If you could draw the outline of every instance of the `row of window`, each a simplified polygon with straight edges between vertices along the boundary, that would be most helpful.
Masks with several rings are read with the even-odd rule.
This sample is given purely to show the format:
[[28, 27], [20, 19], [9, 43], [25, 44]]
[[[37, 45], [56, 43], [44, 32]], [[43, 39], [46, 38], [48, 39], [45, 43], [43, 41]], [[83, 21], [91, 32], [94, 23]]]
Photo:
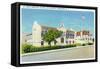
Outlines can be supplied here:
[[[72, 41], [66, 41], [66, 44], [74, 44], [75, 43], [74, 40]], [[61, 38], [61, 43], [64, 43], [64, 38]], [[44, 41], [41, 41], [41, 45], [44, 45]], [[53, 43], [56, 44], [58, 42], [56, 41]]]
[[[67, 45], [69, 42], [69, 44], [74, 43], [74, 39], [73, 41], [69, 40], [71, 41], [66, 41]], [[61, 38], [61, 43], [64, 43], [64, 38]]]
[[74, 34], [67, 33], [66, 36], [74, 36]]
[[82, 38], [84, 39], [80, 39], [83, 40], [92, 40], [92, 38]]
[[[67, 38], [74, 38], [74, 34], [66, 34], [66, 39]], [[42, 31], [41, 33], [41, 37], [42, 36], [48, 31]], [[61, 36], [65, 36], [64, 34]]]

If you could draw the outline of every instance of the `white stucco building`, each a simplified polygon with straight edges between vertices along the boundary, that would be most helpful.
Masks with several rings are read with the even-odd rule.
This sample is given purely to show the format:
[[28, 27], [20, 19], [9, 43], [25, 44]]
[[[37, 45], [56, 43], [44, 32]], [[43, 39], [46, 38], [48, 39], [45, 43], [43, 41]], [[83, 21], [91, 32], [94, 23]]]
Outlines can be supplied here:
[[[23, 36], [23, 43], [28, 43], [33, 45], [34, 46], [48, 46], [48, 43], [43, 40], [43, 35], [48, 32], [49, 29], [62, 31], [63, 32], [61, 36], [56, 39], [57, 42], [56, 45], [64, 46], [65, 45], [79, 43], [83, 44], [84, 43], [93, 42], [93, 38], [91, 33], [90, 35], [90, 32], [85, 30], [81, 31], [75, 31], [72, 29], [67, 29], [65, 28], [63, 23], [60, 24], [58, 28], [53, 27], [49, 27], [49, 25], [47, 26], [41, 25], [37, 22], [35, 21], [33, 24], [32, 29], [32, 33], [29, 33]], [[51, 43], [52, 46], [56, 44], [55, 43], [53, 40]]]
[[[63, 32], [62, 36], [61, 36], [55, 40], [57, 41], [56, 45], [60, 45], [73, 44], [75, 43], [74, 36], [75, 36], [75, 32], [72, 30], [66, 30], [68, 29], [64, 28], [64, 24], [63, 23], [57, 28], [45, 26], [38, 24], [40, 23], [34, 22], [33, 24], [32, 31], [33, 45], [34, 46], [48, 46], [48, 43], [46, 42], [42, 39], [43, 35], [44, 34], [50, 29], [55, 29]], [[51, 45], [55, 45], [55, 43], [53, 42], [51, 42]]]
[[80, 44], [87, 43], [93, 43], [93, 35], [90, 33], [91, 32], [87, 30], [84, 30], [76, 32], [76, 38], [75, 36], [76, 43], [82, 43]]
[[33, 43], [32, 34], [33, 33], [22, 33], [22, 44], [32, 44]]

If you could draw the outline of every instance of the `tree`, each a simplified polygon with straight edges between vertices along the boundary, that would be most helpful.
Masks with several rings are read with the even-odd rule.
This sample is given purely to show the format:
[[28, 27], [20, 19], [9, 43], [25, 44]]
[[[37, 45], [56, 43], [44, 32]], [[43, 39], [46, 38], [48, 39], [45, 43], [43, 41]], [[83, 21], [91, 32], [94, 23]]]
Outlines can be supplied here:
[[54, 45], [56, 45], [57, 41], [55, 39], [54, 41]]
[[56, 40], [56, 38], [60, 37], [62, 35], [62, 31], [55, 30], [49, 29], [51, 30], [47, 30], [49, 31], [43, 35], [43, 40], [49, 43], [47, 44], [51, 46], [51, 42]]

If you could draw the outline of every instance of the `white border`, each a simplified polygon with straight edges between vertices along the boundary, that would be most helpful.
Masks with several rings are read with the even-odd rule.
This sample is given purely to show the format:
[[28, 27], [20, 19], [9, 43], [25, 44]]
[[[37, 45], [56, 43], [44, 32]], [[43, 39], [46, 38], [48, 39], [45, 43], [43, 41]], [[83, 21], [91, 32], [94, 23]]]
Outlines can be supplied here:
[[68, 8], [56, 7], [51, 7], [39, 6], [29, 6], [21, 5], [21, 8], [30, 9], [37, 9], [50, 10], [56, 10], [69, 11], [90, 11], [94, 12], [96, 10], [88, 9], [81, 9], [77, 8], [79, 9], [75, 8]]
[[54, 60], [44, 61], [40, 61], [28, 62], [20, 62], [21, 64], [34, 63], [38, 63], [51, 62], [60, 62], [61, 61], [61, 62], [65, 61], [63, 62], [68, 61], [74, 61], [87, 60], [95, 60], [95, 58], [85, 58], [81, 59], [76, 59], [66, 60]]
[[[21, 17], [22, 12], [22, 8], [29, 9], [37, 9], [50, 10], [56, 10], [60, 11], [58, 10], [63, 11], [88, 11], [91, 12], [89, 11], [94, 12], [94, 33], [95, 31], [95, 10], [87, 9], [82, 9], [72, 8], [68, 8], [54, 7], [46, 7], [42, 6], [44, 7], [40, 6], [29, 6], [21, 5], [20, 8], [20, 45], [21, 47], [22, 35], [22, 15]], [[66, 61], [70, 61], [83, 60], [87, 60], [91, 59], [89, 60], [94, 59], [96, 58], [85, 58], [83, 59], [78, 59], [64, 60], [55, 60], [45, 61], [41, 61], [27, 62], [21, 62], [20, 60], [20, 64], [34, 63], [38, 63], [49, 62], [53, 62]], [[95, 38], [95, 33], [94, 35], [94, 40]], [[21, 56], [20, 54], [20, 58], [21, 60]], [[94, 43], [94, 45], [95, 45], [95, 44]]]

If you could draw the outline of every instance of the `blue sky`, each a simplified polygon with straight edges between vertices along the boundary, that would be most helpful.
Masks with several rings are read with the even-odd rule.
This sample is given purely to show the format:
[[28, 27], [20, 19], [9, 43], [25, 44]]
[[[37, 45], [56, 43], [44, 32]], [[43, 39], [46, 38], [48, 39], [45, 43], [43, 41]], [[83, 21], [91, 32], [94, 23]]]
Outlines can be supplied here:
[[91, 11], [69, 11], [65, 10], [67, 11], [59, 10], [51, 10], [37, 9], [31, 9], [23, 8], [21, 10], [22, 12], [21, 16], [22, 14], [22, 32], [32, 32], [32, 26], [34, 21], [36, 21], [40, 24], [53, 27], [60, 27], [58, 26], [62, 23], [64, 23], [64, 27], [67, 29], [70, 29], [71, 28], [77, 31], [81, 31], [79, 30], [84, 29], [88, 30], [89, 29], [93, 34], [94, 32], [93, 33], [94, 27], [94, 13]]

